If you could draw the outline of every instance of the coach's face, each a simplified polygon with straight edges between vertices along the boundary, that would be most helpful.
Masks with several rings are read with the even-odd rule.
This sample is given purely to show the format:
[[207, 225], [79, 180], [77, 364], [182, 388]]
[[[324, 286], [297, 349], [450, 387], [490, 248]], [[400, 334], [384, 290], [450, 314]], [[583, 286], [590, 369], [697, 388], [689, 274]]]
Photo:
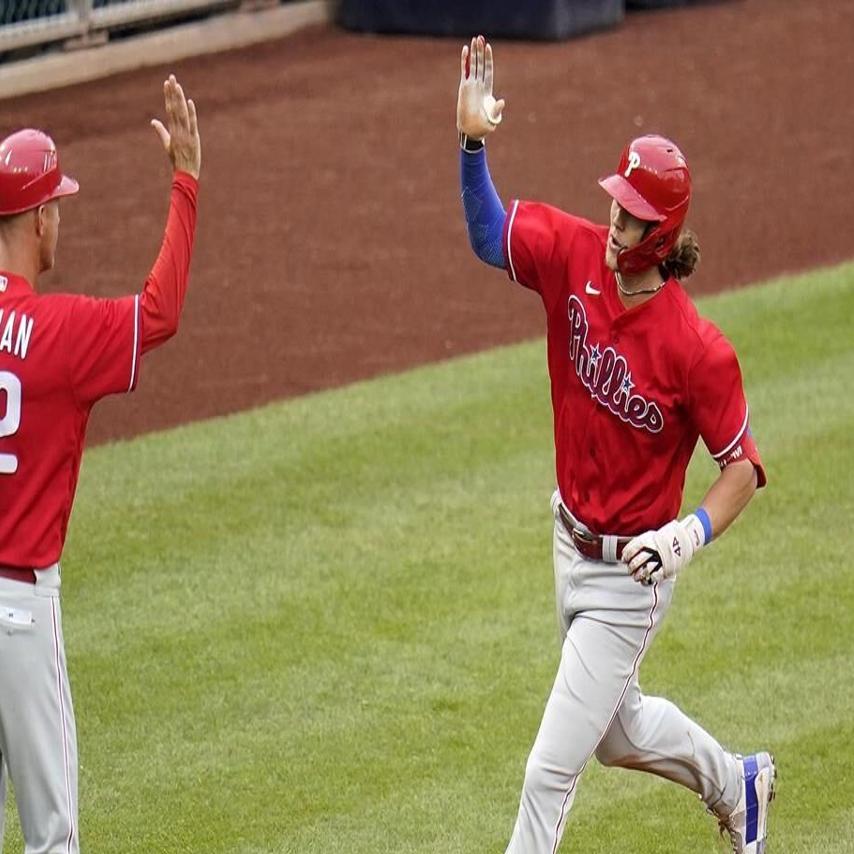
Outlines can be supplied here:
[[648, 225], [646, 221], [637, 218], [620, 206], [616, 200], [612, 200], [610, 215], [610, 225], [605, 253], [605, 262], [607, 267], [613, 271], [617, 271], [617, 256], [621, 250], [631, 248], [641, 241]]
[[39, 260], [40, 272], [44, 272], [53, 268], [54, 264], [60, 224], [59, 200], [53, 200], [37, 208], [36, 214], [39, 239]]

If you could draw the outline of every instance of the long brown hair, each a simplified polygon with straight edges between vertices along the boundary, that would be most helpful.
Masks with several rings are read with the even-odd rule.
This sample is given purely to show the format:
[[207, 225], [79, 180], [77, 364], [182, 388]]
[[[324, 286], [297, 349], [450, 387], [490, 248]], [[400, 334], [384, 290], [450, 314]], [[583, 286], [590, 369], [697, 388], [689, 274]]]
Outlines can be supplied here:
[[672, 276], [680, 280], [687, 278], [694, 272], [700, 260], [700, 247], [695, 233], [689, 229], [684, 229], [680, 235], [670, 253], [661, 265], [668, 277]]

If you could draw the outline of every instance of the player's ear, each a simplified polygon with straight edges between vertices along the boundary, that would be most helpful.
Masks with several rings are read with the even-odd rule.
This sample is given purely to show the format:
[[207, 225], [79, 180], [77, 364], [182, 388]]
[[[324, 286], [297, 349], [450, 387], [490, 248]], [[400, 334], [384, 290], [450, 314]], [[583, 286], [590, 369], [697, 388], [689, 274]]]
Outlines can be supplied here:
[[45, 233], [47, 221], [47, 212], [46, 205], [40, 205], [35, 210], [35, 226], [36, 234], [39, 238]]

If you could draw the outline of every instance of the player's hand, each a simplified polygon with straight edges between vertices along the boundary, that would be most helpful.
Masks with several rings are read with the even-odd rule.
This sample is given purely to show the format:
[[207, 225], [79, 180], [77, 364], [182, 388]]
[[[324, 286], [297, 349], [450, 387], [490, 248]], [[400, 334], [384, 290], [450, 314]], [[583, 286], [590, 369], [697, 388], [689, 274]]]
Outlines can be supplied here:
[[198, 179], [201, 165], [201, 147], [198, 129], [196, 110], [194, 102], [186, 99], [183, 90], [173, 74], [163, 83], [166, 117], [166, 125], [154, 118], [151, 123], [158, 135], [171, 161], [174, 171], [184, 171]]
[[496, 100], [493, 95], [493, 56], [491, 47], [481, 35], [471, 40], [471, 44], [463, 47], [461, 58], [461, 77], [458, 95], [457, 114], [457, 130], [473, 139], [482, 139], [494, 130], [501, 121], [505, 103], [504, 99]]
[[651, 585], [661, 580], [675, 577], [690, 561], [698, 547], [694, 542], [690, 532], [681, 522], [674, 520], [657, 530], [650, 530], [632, 539], [624, 548], [621, 559], [625, 563], [634, 580], [645, 585]]

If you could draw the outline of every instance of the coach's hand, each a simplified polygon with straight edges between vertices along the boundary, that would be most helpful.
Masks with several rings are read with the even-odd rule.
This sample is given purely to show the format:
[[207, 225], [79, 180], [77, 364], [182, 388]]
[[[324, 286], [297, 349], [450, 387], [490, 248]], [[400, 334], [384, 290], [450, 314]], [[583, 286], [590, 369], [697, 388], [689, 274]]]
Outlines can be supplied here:
[[505, 103], [504, 99], [496, 100], [493, 96], [493, 61], [492, 48], [481, 35], [472, 39], [471, 44], [463, 47], [461, 59], [461, 76], [458, 96], [457, 113], [457, 130], [473, 139], [482, 139], [494, 130], [501, 121]]
[[624, 548], [621, 559], [628, 567], [628, 571], [637, 582], [647, 585], [651, 585], [658, 581], [673, 577], [688, 564], [700, 544], [692, 534], [693, 526], [674, 520], [657, 530], [650, 530], [632, 539]]
[[198, 179], [201, 165], [201, 147], [194, 101], [186, 99], [183, 90], [173, 74], [163, 83], [166, 117], [166, 125], [154, 118], [151, 123], [160, 138], [175, 171], [184, 171]]

